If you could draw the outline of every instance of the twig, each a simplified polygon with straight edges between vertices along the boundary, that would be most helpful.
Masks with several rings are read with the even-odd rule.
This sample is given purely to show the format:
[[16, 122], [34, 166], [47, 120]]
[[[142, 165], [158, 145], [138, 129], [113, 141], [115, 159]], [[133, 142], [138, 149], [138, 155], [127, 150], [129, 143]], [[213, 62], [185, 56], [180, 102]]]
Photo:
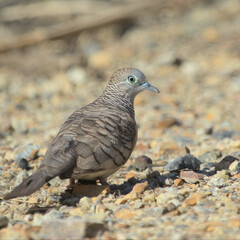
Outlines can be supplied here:
[[88, 16], [84, 18], [78, 18], [77, 20], [69, 22], [65, 24], [61, 24], [57, 25], [44, 29], [39, 29], [35, 31], [25, 34], [17, 38], [9, 39], [4, 42], [0, 43], [0, 52], [3, 52], [15, 49], [19, 49], [46, 41], [60, 38], [75, 34], [78, 34], [83, 31], [90, 30], [104, 26], [110, 24], [123, 21], [128, 19], [132, 19], [141, 13], [151, 9], [156, 9], [157, 5], [158, 7], [162, 1], [157, 1], [153, 1], [143, 2], [139, 2], [132, 4], [123, 5], [115, 7], [110, 7], [104, 11], [98, 14], [97, 13], [93, 16]]

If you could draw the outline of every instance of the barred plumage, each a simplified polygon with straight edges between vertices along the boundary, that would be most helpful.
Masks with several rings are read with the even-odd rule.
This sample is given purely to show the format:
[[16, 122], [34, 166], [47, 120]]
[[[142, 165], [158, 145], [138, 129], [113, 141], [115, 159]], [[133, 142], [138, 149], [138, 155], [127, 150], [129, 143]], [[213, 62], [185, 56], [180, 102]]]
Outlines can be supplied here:
[[147, 82], [143, 73], [136, 69], [130, 68], [126, 68], [118, 70], [114, 73], [102, 95], [93, 102], [77, 110], [65, 121], [58, 134], [50, 145], [40, 166], [36, 173], [28, 178], [5, 197], [6, 200], [15, 197], [29, 195], [37, 190], [45, 183], [58, 175], [61, 179], [70, 178], [85, 180], [90, 180], [105, 179], [120, 168], [129, 158], [135, 146], [137, 139], [137, 127], [134, 114], [134, 99], [137, 94], [146, 89], [158, 92], [158, 90]]

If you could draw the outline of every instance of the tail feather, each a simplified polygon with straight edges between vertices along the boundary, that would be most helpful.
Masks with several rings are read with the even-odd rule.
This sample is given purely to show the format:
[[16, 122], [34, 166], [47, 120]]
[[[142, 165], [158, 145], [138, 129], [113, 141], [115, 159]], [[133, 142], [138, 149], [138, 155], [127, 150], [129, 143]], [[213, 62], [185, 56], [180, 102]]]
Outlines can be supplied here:
[[14, 188], [10, 193], [3, 197], [6, 200], [17, 197], [26, 196], [30, 195], [31, 194], [36, 191], [52, 178], [52, 177], [47, 176], [46, 171], [45, 169], [39, 168], [36, 172], [25, 180], [19, 185]]

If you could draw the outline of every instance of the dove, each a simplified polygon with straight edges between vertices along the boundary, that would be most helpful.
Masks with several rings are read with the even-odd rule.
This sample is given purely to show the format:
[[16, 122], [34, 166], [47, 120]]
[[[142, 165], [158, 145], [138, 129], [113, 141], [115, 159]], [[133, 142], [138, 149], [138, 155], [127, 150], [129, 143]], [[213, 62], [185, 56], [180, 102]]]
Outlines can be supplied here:
[[61, 179], [70, 179], [72, 183], [76, 180], [83, 181], [94, 181], [99, 180], [103, 182], [111, 175], [121, 168], [128, 160], [137, 142], [137, 125], [135, 119], [134, 104], [134, 100], [137, 95], [145, 90], [150, 90], [159, 94], [159, 90], [148, 82], [145, 76], [140, 70], [133, 68], [123, 68], [115, 71], [108, 83], [105, 90], [97, 99], [85, 106], [77, 110], [67, 118], [57, 135], [49, 146], [43, 159], [37, 171], [31, 175], [4, 197], [5, 200], [22, 196], [28, 196], [36, 191], [49, 181], [57, 176]]

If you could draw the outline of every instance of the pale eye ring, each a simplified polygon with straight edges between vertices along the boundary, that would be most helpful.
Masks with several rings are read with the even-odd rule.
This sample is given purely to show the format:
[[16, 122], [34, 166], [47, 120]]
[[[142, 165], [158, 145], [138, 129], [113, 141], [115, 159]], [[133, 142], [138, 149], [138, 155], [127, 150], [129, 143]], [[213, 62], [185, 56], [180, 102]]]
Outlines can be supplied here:
[[134, 83], [135, 82], [135, 78], [134, 77], [130, 75], [129, 77], [128, 75], [128, 80], [130, 83]]

